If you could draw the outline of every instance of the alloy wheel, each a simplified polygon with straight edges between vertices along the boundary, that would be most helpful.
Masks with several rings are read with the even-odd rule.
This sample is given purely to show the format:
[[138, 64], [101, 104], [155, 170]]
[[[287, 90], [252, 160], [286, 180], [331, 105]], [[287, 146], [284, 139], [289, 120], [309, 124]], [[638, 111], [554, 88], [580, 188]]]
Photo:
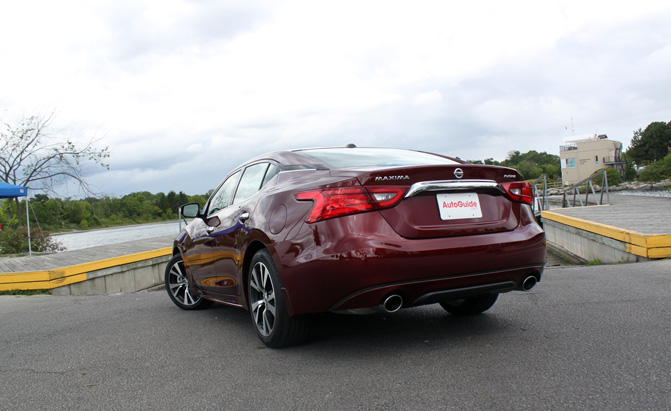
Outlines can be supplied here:
[[275, 289], [269, 268], [262, 262], [257, 262], [253, 267], [250, 278], [250, 295], [252, 316], [260, 334], [264, 336], [269, 336], [272, 332], [275, 324], [276, 314], [276, 306]]
[[200, 302], [201, 298], [192, 296], [189, 291], [189, 285], [184, 273], [184, 265], [181, 259], [174, 262], [170, 267], [167, 278], [168, 288], [171, 295], [177, 302], [187, 307], [196, 305]]

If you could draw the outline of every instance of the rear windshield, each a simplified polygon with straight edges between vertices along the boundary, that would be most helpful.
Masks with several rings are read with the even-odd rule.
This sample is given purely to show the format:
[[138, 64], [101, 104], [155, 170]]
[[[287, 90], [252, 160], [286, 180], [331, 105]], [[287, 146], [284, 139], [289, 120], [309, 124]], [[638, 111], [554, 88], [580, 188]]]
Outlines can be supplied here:
[[459, 164], [457, 162], [447, 158], [428, 153], [407, 150], [380, 148], [336, 148], [334, 149], [312, 149], [299, 151], [300, 154], [314, 159], [331, 169], [350, 168], [379, 167], [415, 166], [430, 165], [453, 164]]

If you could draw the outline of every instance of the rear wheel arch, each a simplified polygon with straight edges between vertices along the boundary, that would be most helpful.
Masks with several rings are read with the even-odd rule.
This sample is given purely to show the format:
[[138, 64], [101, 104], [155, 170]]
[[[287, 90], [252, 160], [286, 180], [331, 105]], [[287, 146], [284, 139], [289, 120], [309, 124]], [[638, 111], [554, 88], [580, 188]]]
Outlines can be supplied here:
[[267, 347], [278, 348], [299, 344], [305, 341], [308, 335], [310, 319], [307, 315], [290, 316], [283, 293], [281, 282], [272, 256], [268, 249], [264, 247], [256, 251], [249, 264], [249, 276], [247, 288], [250, 315], [259, 337]]
[[191, 293], [189, 282], [186, 273], [184, 264], [181, 255], [178, 253], [170, 259], [166, 265], [164, 276], [164, 286], [170, 298], [176, 306], [184, 310], [197, 310], [206, 308], [213, 303], [205, 299], [200, 295]]

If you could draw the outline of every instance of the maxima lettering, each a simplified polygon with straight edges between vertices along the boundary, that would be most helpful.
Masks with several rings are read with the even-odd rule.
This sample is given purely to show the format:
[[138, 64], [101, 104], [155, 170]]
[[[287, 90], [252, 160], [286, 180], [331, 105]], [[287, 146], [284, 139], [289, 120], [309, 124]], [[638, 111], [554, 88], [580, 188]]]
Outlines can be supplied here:
[[400, 175], [398, 176], [382, 176], [384, 177], [379, 176], [375, 177], [375, 181], [384, 181], [403, 180], [409, 180], [409, 176], [407, 175]]

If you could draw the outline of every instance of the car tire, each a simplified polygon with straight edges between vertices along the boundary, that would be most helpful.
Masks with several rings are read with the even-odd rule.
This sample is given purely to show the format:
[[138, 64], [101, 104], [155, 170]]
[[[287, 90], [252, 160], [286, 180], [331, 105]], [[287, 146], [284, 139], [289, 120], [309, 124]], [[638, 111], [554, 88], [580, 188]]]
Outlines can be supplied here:
[[485, 294], [463, 299], [441, 301], [440, 305], [448, 312], [455, 315], [459, 315], [463, 316], [479, 314], [491, 308], [498, 298], [498, 293], [493, 293], [491, 294]]
[[211, 301], [205, 299], [200, 296], [195, 296], [190, 292], [189, 285], [185, 272], [184, 264], [181, 255], [177, 254], [171, 258], [166, 267], [165, 274], [165, 287], [168, 294], [175, 305], [184, 310], [197, 310], [206, 308], [213, 304]]
[[309, 317], [302, 315], [289, 317], [277, 270], [271, 256], [267, 250], [262, 249], [255, 254], [251, 261], [248, 276], [249, 311], [258, 336], [265, 345], [272, 348], [280, 348], [299, 344], [305, 341], [308, 335]]

